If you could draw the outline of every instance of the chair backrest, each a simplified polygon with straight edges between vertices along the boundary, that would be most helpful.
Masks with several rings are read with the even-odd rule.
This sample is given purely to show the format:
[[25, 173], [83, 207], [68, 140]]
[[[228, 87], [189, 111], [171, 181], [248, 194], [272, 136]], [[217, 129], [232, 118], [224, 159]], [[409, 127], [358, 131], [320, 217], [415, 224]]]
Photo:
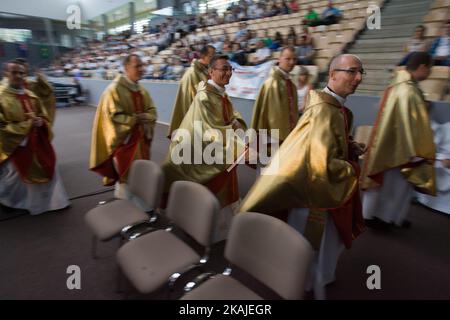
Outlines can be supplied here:
[[171, 187], [169, 193], [168, 205], [166, 211], [166, 216], [170, 219], [179, 227], [196, 240], [200, 244], [204, 246], [210, 246], [212, 239], [212, 233], [214, 221], [220, 210], [220, 206], [216, 197], [207, 188], [200, 184], [188, 181], [175, 181]]
[[234, 219], [229, 234], [225, 250], [225, 256], [231, 263], [244, 270], [276, 292], [284, 299], [302, 299], [306, 278], [312, 258], [312, 248], [306, 239], [299, 233], [287, 224], [278, 219], [271, 216], [258, 213], [247, 212], [238, 214]]
[[150, 208], [157, 208], [160, 202], [163, 190], [164, 180], [164, 175], [159, 165], [152, 161], [148, 160], [135, 160], [131, 167], [129, 177], [129, 189], [131, 193], [139, 198]]

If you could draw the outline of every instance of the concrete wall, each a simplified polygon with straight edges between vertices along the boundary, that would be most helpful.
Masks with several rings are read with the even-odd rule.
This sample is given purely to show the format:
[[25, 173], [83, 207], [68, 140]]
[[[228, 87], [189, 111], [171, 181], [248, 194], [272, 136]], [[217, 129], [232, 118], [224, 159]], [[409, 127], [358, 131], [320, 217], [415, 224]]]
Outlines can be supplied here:
[[[171, 118], [172, 108], [178, 88], [178, 83], [172, 82], [141, 81], [140, 83], [150, 92], [158, 111], [158, 122], [169, 123]], [[365, 96], [357, 96], [355, 95], [348, 98], [346, 106], [351, 109], [354, 114], [354, 127], [362, 125], [373, 125], [378, 111], [379, 97]], [[104, 90], [111, 81], [107, 80], [91, 79], [81, 79], [82, 86], [89, 91], [89, 103], [96, 106]], [[433, 120], [439, 123], [450, 122], [450, 102], [433, 102], [430, 111], [430, 115]], [[254, 100], [250, 100], [237, 98], [232, 98], [233, 105], [242, 115], [245, 121], [250, 124]], [[58, 78], [53, 80], [70, 83], [71, 79], [64, 79]]]

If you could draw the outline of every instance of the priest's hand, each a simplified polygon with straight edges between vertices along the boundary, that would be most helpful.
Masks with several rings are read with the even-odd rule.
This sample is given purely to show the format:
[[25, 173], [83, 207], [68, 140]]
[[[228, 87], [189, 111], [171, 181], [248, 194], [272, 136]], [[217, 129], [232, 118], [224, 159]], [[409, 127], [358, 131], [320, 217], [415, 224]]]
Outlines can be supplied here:
[[33, 126], [37, 127], [41, 127], [44, 123], [43, 119], [39, 117], [35, 117], [33, 120]]
[[352, 141], [351, 144], [352, 151], [356, 156], [360, 156], [364, 154], [367, 150], [366, 145], [363, 143], [359, 143], [355, 141]]
[[148, 117], [146, 113], [138, 113], [136, 114], [138, 123], [140, 123], [144, 124], [149, 123], [149, 121]]
[[234, 119], [231, 124], [233, 129], [234, 130], [243, 129], [243, 128], [240, 122], [236, 119]]
[[32, 120], [36, 118], [36, 114], [33, 112], [28, 112], [26, 113], [25, 114], [26, 118], [28, 119], [32, 119]]
[[443, 159], [442, 161], [442, 165], [447, 168], [450, 168], [450, 159]]

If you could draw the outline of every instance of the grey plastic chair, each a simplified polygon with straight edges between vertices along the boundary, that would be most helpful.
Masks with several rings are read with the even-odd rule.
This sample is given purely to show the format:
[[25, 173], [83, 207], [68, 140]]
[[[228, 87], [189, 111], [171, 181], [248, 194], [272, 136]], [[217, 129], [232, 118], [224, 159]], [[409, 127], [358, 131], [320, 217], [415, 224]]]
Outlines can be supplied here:
[[[295, 300], [303, 298], [305, 284], [313, 254], [312, 248], [306, 239], [289, 225], [274, 217], [258, 213], [249, 213], [241, 213], [234, 218], [225, 249], [225, 257], [231, 264], [244, 270], [278, 294], [281, 298]], [[216, 275], [209, 273], [204, 273], [185, 286], [186, 293], [181, 300], [258, 300], [263, 298], [233, 277], [231, 268], [227, 268], [222, 274]]]
[[[149, 160], [135, 160], [131, 167], [128, 182], [129, 189], [131, 196], [131, 200], [115, 200], [101, 204], [89, 211], [85, 216], [86, 223], [93, 233], [92, 248], [92, 255], [96, 258], [96, 245], [98, 240], [107, 241], [115, 237], [122, 235], [134, 227], [141, 224], [152, 224], [156, 219], [156, 215], [155, 211], [161, 200], [163, 189], [164, 180], [163, 173], [158, 164]], [[136, 201], [147, 208], [145, 209], [139, 206]]]
[[167, 284], [172, 288], [177, 280], [194, 269], [202, 266], [208, 261], [214, 221], [220, 209], [217, 198], [204, 186], [193, 182], [185, 181], [176, 181], [172, 186], [170, 190], [167, 209], [165, 213], [175, 227], [180, 229], [190, 236], [205, 249], [203, 258], [186, 243], [168, 229], [155, 231], [131, 240], [123, 245], [117, 252], [117, 262], [124, 275], [139, 292], [143, 294], [150, 293]]

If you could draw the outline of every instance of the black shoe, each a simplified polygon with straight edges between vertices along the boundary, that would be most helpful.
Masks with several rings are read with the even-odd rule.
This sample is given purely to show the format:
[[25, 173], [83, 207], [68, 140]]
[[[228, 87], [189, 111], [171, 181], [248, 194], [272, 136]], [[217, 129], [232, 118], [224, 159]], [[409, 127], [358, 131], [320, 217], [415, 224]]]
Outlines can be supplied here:
[[11, 213], [15, 211], [17, 210], [14, 208], [9, 207], [2, 204], [0, 204], [0, 212], [7, 213]]
[[396, 223], [391, 223], [390, 225], [395, 228], [400, 229], [407, 229], [411, 228], [412, 223], [411, 222], [410, 220], [404, 220], [402, 224], [400, 225], [394, 224]]
[[401, 228], [407, 229], [411, 228], [412, 223], [411, 222], [410, 220], [404, 220], [401, 226]]
[[381, 230], [386, 230], [388, 229], [390, 225], [387, 223], [375, 217], [376, 218], [370, 219], [365, 219], [365, 225], [370, 228]]

